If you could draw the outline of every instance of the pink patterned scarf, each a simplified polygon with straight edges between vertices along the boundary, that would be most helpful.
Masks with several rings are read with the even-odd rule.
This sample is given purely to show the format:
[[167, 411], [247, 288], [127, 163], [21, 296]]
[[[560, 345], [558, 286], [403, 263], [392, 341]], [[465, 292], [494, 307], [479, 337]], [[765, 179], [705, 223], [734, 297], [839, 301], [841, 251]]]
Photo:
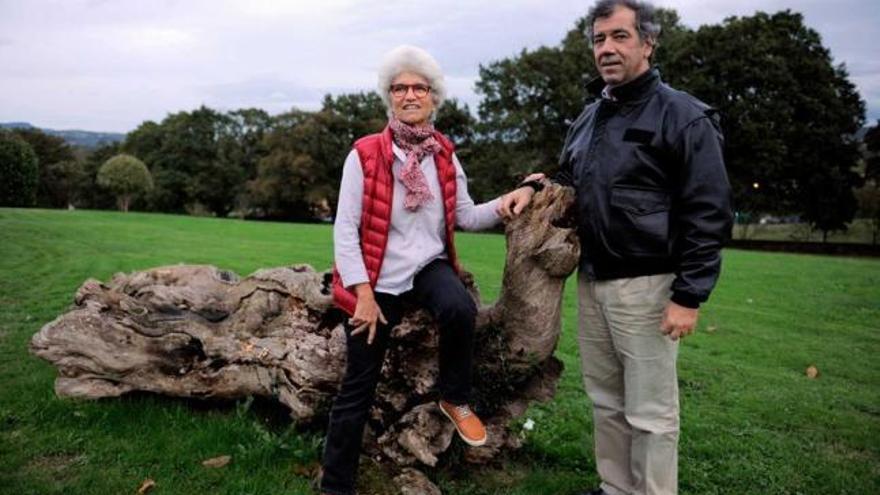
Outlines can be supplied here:
[[400, 179], [406, 189], [406, 195], [404, 201], [404, 205], [408, 210], [415, 211], [422, 205], [432, 200], [433, 196], [430, 191], [425, 176], [420, 167], [421, 161], [429, 154], [433, 155], [441, 150], [441, 146], [433, 136], [434, 130], [433, 125], [421, 127], [416, 127], [402, 122], [396, 118], [392, 118], [389, 123], [394, 141], [406, 154], [406, 160], [402, 169]]

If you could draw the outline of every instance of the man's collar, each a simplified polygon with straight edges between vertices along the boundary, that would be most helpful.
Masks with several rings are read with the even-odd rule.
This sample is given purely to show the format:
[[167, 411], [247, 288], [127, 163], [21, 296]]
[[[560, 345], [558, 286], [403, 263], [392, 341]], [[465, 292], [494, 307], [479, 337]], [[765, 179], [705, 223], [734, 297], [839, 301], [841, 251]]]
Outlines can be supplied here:
[[659, 69], [651, 68], [633, 80], [625, 84], [614, 87], [607, 86], [601, 77], [597, 77], [589, 82], [587, 88], [591, 94], [615, 101], [625, 101], [636, 100], [653, 89], [660, 79]]

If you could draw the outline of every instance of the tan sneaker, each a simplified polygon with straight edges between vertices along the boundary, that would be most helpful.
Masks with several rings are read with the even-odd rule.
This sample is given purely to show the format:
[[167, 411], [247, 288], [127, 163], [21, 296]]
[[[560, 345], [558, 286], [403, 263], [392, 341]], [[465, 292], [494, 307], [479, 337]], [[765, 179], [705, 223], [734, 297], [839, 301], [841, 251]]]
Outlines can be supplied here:
[[480, 419], [476, 416], [468, 405], [455, 405], [442, 400], [438, 402], [439, 409], [451, 420], [462, 439], [468, 444], [472, 446], [477, 447], [484, 445], [487, 439], [487, 435], [486, 430]]

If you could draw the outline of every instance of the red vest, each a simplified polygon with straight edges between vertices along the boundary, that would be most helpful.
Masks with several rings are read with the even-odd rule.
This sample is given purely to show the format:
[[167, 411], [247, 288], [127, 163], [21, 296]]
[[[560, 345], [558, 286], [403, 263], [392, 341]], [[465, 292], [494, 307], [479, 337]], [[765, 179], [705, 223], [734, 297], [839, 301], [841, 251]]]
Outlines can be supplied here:
[[[381, 269], [387, 243], [391, 219], [394, 179], [392, 172], [394, 157], [392, 149], [392, 136], [390, 128], [386, 127], [381, 133], [364, 137], [355, 142], [354, 147], [358, 154], [364, 177], [360, 239], [363, 258], [371, 287], [375, 288]], [[441, 189], [445, 218], [446, 242], [446, 253], [451, 264], [459, 272], [459, 268], [454, 245], [454, 237], [456, 194], [456, 171], [452, 158], [454, 146], [443, 134], [435, 131], [434, 137], [441, 145], [441, 149], [434, 157]], [[343, 287], [338, 271], [334, 268], [333, 273], [332, 292], [334, 303], [349, 314], [354, 315], [357, 299], [354, 292]]]

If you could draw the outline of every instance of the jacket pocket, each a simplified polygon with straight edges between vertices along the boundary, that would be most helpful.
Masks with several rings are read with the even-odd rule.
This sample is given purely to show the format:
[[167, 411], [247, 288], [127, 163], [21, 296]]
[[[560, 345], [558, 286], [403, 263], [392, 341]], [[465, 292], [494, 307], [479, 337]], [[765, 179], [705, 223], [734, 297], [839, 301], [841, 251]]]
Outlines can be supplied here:
[[622, 253], [656, 257], [664, 257], [669, 255], [669, 216], [671, 201], [669, 194], [662, 190], [644, 189], [619, 186], [612, 187], [610, 202], [610, 238], [614, 240], [613, 249]]

